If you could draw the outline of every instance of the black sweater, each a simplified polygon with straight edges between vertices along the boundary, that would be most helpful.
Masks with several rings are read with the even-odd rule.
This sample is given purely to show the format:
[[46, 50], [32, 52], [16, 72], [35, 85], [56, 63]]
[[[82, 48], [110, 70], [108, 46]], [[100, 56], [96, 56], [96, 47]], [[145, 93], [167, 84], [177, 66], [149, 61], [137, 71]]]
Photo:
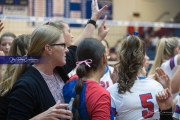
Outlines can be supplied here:
[[[54, 99], [46, 83], [41, 75], [38, 70], [31, 66], [21, 75], [21, 76], [14, 85], [11, 91], [11, 94], [9, 91], [4, 97], [0, 97], [0, 120], [5, 120], [7, 116], [7, 120], [27, 120], [45, 111], [51, 107], [56, 104]], [[69, 78], [67, 75], [74, 67], [75, 69], [75, 52], [77, 47], [75, 46], [69, 46], [69, 51], [66, 56], [66, 65], [62, 67], [57, 67], [55, 68], [58, 72], [65, 83]], [[9, 105], [9, 110], [8, 107], [8, 103]], [[8, 118], [7, 115], [7, 111], [8, 113]]]

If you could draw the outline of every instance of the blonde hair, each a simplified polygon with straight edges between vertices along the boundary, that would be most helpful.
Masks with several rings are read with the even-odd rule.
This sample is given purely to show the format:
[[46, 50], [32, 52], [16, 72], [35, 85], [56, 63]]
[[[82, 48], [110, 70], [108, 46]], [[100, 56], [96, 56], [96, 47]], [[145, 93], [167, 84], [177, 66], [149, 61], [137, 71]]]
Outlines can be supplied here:
[[[26, 54], [27, 54], [27, 50], [30, 42], [30, 35], [28, 35], [22, 34], [24, 35], [21, 35], [14, 39], [14, 40], [11, 45], [8, 55], [9, 56], [22, 56]], [[2, 82], [0, 84], [0, 96], [4, 96], [9, 90], [10, 89], [10, 85], [12, 77], [12, 76], [14, 73], [16, 66], [15, 64], [7, 64], [5, 72], [3, 73]]]
[[149, 72], [149, 75], [151, 75], [155, 73], [155, 70], [156, 68], [161, 66], [161, 64], [165, 61], [163, 60], [167, 60], [174, 56], [175, 56], [175, 51], [174, 53], [175, 47], [176, 49], [179, 45], [179, 38], [175, 37], [170, 37], [172, 38], [162, 38], [160, 39], [156, 48], [156, 54], [153, 65], [152, 66]]
[[[62, 33], [63, 32], [59, 29], [58, 29], [55, 27], [48, 25], [44, 25], [39, 27], [31, 34], [31, 41], [29, 49], [27, 55], [30, 56], [41, 56], [44, 50], [45, 45], [47, 44], [51, 44], [56, 42], [59, 38]], [[12, 78], [11, 85], [11, 89], [12, 87], [17, 80], [23, 73], [27, 68], [29, 66], [26, 64], [21, 64], [19, 65], [17, 66], [19, 67], [16, 67], [14, 74]]]
[[52, 22], [47, 22], [42, 25], [48, 25], [53, 26], [63, 31], [64, 31], [65, 27], [65, 24], [68, 24], [62, 21], [54, 21]]

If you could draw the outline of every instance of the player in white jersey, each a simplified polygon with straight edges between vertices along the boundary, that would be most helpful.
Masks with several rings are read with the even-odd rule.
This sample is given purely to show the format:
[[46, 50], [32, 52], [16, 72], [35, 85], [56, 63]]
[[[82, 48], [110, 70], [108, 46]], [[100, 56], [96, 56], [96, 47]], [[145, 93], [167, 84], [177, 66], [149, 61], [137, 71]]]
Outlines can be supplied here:
[[111, 102], [112, 112], [114, 113], [114, 117], [116, 117], [116, 120], [140, 120], [142, 119], [157, 120], [159, 119], [158, 106], [155, 97], [158, 91], [163, 90], [163, 88], [161, 84], [156, 81], [149, 78], [144, 77], [142, 76], [146, 76], [145, 64], [147, 60], [147, 58], [145, 55], [145, 43], [137, 36], [135, 35], [137, 34], [135, 31], [134, 35], [131, 35], [126, 38], [123, 42], [118, 57], [119, 55], [119, 60], [118, 75], [119, 77], [117, 83], [111, 86], [107, 89], [110, 93], [111, 97]]
[[105, 88], [107, 88], [112, 85], [113, 85], [113, 82], [110, 75], [113, 71], [114, 70], [113, 67], [112, 67], [108, 65], [106, 65], [106, 69], [103, 76], [100, 80], [100, 85]]
[[116, 118], [116, 120], [141, 120], [147, 118], [147, 120], [158, 120], [159, 118], [159, 108], [157, 104], [155, 94], [156, 96], [157, 92], [163, 89], [162, 85], [156, 81], [148, 78], [143, 77], [145, 78], [140, 78], [140, 80], [135, 80], [135, 82], [132, 88], [131, 89], [132, 93], [128, 92], [127, 92], [124, 94], [119, 94], [118, 91], [118, 83], [116, 83], [112, 86], [109, 87], [108, 90], [110, 92], [111, 98], [111, 106], [114, 114]]

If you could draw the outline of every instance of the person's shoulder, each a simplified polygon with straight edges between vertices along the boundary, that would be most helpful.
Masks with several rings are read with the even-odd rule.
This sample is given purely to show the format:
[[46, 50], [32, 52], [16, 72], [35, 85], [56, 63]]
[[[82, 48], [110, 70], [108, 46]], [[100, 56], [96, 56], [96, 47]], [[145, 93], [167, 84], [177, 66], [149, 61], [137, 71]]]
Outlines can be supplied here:
[[123, 101], [123, 94], [121, 94], [118, 92], [119, 88], [118, 86], [121, 84], [118, 83], [116, 83], [111, 86], [106, 89], [109, 91], [109, 92], [111, 96], [111, 100], [122, 101]]
[[162, 87], [163, 88], [161, 84], [157, 81], [153, 79], [149, 78], [146, 78], [145, 82], [147, 82], [147, 84], [148, 84], [154, 88], [156, 87], [154, 86], [158, 87]]
[[29, 67], [28, 67], [18, 79], [15, 84], [16, 85], [25, 85], [29, 84], [29, 85], [33, 86], [35, 82], [36, 83], [37, 81], [40, 82], [42, 81], [40, 80], [42, 77], [38, 70], [31, 66]]
[[95, 81], [87, 80], [88, 81], [84, 81], [84, 85], [85, 83], [87, 85], [86, 89], [86, 93], [87, 92], [99, 95], [100, 96], [104, 94], [110, 95], [109, 94], [109, 93], [106, 89], [101, 86], [96, 82]]

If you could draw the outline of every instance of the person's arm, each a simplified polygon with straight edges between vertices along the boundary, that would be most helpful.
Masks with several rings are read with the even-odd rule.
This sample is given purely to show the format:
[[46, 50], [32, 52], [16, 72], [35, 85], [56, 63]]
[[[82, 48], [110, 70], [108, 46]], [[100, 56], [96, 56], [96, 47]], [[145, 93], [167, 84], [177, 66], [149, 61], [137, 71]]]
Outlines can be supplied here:
[[87, 91], [86, 96], [86, 104], [88, 113], [91, 119], [92, 120], [110, 120], [110, 112], [111, 104], [111, 100], [109, 92], [108, 92], [103, 88], [99, 86], [98, 87], [90, 88], [85, 88], [90, 90], [91, 91]]
[[95, 104], [94, 109], [91, 114], [92, 116], [91, 115], [92, 118], [90, 119], [95, 120], [110, 120], [110, 108], [111, 104], [110, 100], [110, 96], [109, 96], [105, 94], [100, 97], [99, 98], [97, 102], [96, 100], [96, 106]]
[[160, 114], [160, 120], [173, 120], [172, 115], [173, 115], [172, 104], [173, 100], [172, 95], [169, 89], [168, 88], [161, 91], [158, 92], [156, 96], [156, 100], [158, 105], [160, 109], [159, 108]]
[[[87, 24], [83, 31], [78, 37], [72, 44], [69, 48], [68, 46], [69, 52], [68, 54], [67, 52], [66, 60], [66, 64], [67, 65], [63, 66], [63, 68], [67, 75], [71, 70], [73, 70], [74, 69], [76, 65], [75, 62], [76, 62], [75, 57], [76, 45], [77, 47], [79, 43], [86, 38], [90, 38], [93, 37], [94, 32], [95, 28], [96, 27], [92, 24]], [[102, 13], [106, 8], [107, 10], [107, 5], [103, 6], [99, 11], [99, 9], [98, 5], [97, 0], [92, 0], [92, 6], [91, 4], [92, 9], [92, 13], [91, 20], [94, 20], [95, 22], [101, 17]], [[101, 37], [103, 37], [102, 35]]]
[[[36, 108], [41, 107], [36, 104], [41, 104], [39, 103], [38, 103], [38, 99], [39, 99], [37, 94], [36, 87], [35, 87], [30, 84], [26, 82], [21, 82], [19, 79], [16, 84], [14, 86], [11, 91], [10, 98], [8, 113], [7, 120], [27, 120], [32, 118], [32, 120], [38, 120], [36, 119], [42, 120], [46, 120], [47, 118], [48, 117], [52, 119], [53, 118], [59, 119], [60, 118], [65, 118], [69, 119], [69, 117], [72, 113], [68, 110], [63, 110], [61, 109], [66, 109], [67, 105], [68, 104], [60, 104], [59, 102], [55, 105], [52, 107], [51, 107], [44, 112], [34, 117], [34, 116], [36, 113]], [[29, 80], [31, 80], [30, 78]]]
[[176, 71], [172, 77], [171, 80], [171, 87], [172, 89], [171, 90], [172, 94], [179, 92], [180, 88], [180, 83], [179, 85], [180, 79], [179, 80], [180, 76], [180, 67], [178, 67]]
[[[180, 74], [179, 75], [180, 71], [180, 68], [178, 67], [171, 79], [171, 89], [172, 87], [171, 91], [173, 95], [174, 94], [178, 92], [179, 92], [180, 88], [180, 83], [179, 85], [180, 80], [179, 82]], [[180, 64], [180, 55], [179, 54], [175, 56], [173, 60], [175, 61], [172, 63], [175, 63], [175, 66], [179, 66]]]
[[[93, 37], [94, 32], [95, 28], [96, 27], [92, 24], [87, 24], [84, 30], [83, 31], [78, 37], [72, 44], [73, 45], [78, 46], [78, 45], [82, 40], [86, 38], [90, 38]], [[96, 22], [101, 16], [103, 11], [106, 9], [107, 9], [107, 5], [103, 6], [100, 10], [98, 6], [97, 0], [92, 0], [92, 4], [91, 6], [92, 10], [92, 14], [91, 19], [92, 20]]]

